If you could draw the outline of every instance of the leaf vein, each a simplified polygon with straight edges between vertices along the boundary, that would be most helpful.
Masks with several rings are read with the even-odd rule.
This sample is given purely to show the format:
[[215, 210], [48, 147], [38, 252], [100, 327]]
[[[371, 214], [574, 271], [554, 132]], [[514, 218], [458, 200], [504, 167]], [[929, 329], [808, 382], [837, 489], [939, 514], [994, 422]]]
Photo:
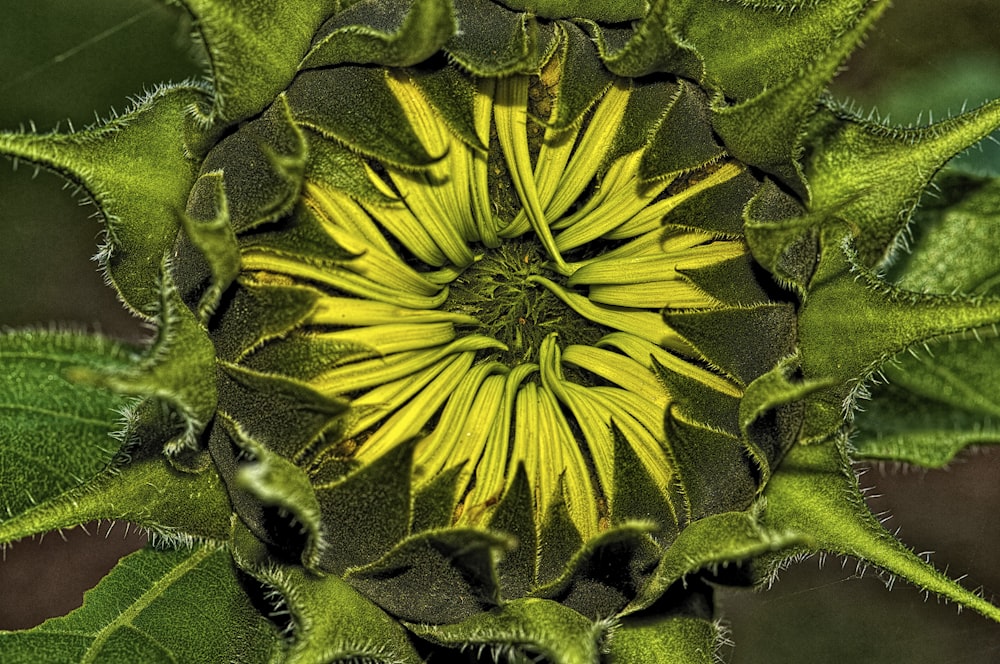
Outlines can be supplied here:
[[109, 423], [103, 420], [57, 411], [40, 407], [21, 404], [7, 403], [0, 402], [0, 410], [24, 411], [39, 414], [58, 419], [64, 419], [94, 426], [107, 427]]
[[94, 641], [80, 664], [91, 664], [105, 642], [115, 630], [122, 626], [128, 626], [138, 629], [132, 624], [132, 620], [155, 601], [159, 596], [175, 582], [196, 568], [209, 557], [218, 551], [218, 549], [205, 546], [194, 551], [190, 557], [158, 579], [127, 608], [114, 620], [97, 632]]

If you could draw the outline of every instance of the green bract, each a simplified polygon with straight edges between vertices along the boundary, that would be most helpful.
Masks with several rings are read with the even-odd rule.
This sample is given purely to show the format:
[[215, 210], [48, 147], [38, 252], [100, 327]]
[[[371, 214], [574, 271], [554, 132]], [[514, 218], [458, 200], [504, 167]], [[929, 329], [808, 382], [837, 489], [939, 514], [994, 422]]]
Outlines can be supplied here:
[[[55, 170], [86, 189], [103, 213], [108, 233], [100, 264], [127, 307], [158, 330], [149, 347], [130, 349], [97, 338], [18, 331], [2, 336], [1, 542], [98, 518], [131, 520], [191, 549], [139, 552], [114, 571], [79, 611], [30, 631], [0, 634], [5, 657], [27, 661], [42, 647], [50, 661], [442, 661], [460, 650], [471, 660], [564, 662], [708, 662], [718, 640], [709, 585], [723, 565], [740, 564], [759, 581], [790, 556], [817, 551], [856, 556], [999, 621], [1000, 610], [932, 568], [883, 530], [865, 506], [850, 468], [852, 454], [938, 465], [972, 442], [997, 405], [940, 389], [956, 373], [984, 391], [996, 364], [996, 275], [987, 258], [961, 255], [949, 210], [988, 201], [995, 184], [948, 180], [976, 195], [947, 194], [925, 245], [900, 258], [900, 245], [920, 195], [947, 160], [1000, 126], [1000, 101], [926, 128], [901, 130], [860, 119], [823, 96], [831, 79], [888, 3], [880, 0], [780, 3], [701, 0], [615, 2], [451, 0], [286, 2], [183, 0], [210, 55], [212, 84], [165, 85], [117, 120], [73, 134], [0, 133], [0, 152]], [[226, 620], [190, 627], [211, 648], [194, 654], [160, 635], [156, 620], [174, 602], [224, 602]], [[950, 352], [896, 363], [897, 354], [940, 339]], [[892, 382], [856, 425], [857, 402], [885, 376]], [[124, 612], [104, 615], [101, 597], [128, 587]], [[906, 418], [911, 407], [942, 423], [938, 429]], [[31, 455], [51, 458], [58, 472], [39, 471]], [[934, 272], [942, 259], [955, 285]], [[110, 430], [124, 443], [108, 450]]]

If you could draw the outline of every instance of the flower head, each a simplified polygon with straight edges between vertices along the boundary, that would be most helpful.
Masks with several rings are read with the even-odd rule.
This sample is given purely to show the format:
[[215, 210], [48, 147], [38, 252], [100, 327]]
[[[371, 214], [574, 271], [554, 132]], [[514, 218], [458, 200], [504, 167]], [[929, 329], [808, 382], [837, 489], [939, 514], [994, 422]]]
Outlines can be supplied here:
[[[195, 17], [213, 63], [213, 84], [161, 87], [120, 120], [73, 135], [4, 134], [0, 150], [60, 170], [86, 187], [108, 218], [102, 265], [127, 306], [157, 324], [157, 339], [134, 363], [71, 362], [73, 379], [92, 389], [142, 397], [126, 408], [126, 447], [110, 471], [3, 525], [5, 537], [97, 516], [129, 519], [208, 542], [224, 541], [251, 589], [289, 609], [289, 661], [329, 661], [346, 656], [411, 662], [436, 648], [492, 647], [497, 655], [576, 662], [684, 657], [714, 640], [706, 583], [721, 565], [815, 550], [857, 555], [996, 618], [998, 610], [936, 573], [883, 531], [864, 507], [848, 466], [846, 438], [858, 398], [886, 361], [915, 344], [993, 325], [1000, 317], [998, 301], [911, 293], [880, 277], [923, 189], [944, 162], [1000, 124], [997, 102], [927, 129], [902, 131], [865, 122], [821, 98], [827, 83], [887, 4], [844, 0], [795, 6], [733, 2], [548, 2], [418, 0], [414, 2], [298, 3], [263, 10], [206, 1], [183, 3]], [[153, 479], [168, 488], [140, 508], [109, 505], [106, 497], [134, 496]]]

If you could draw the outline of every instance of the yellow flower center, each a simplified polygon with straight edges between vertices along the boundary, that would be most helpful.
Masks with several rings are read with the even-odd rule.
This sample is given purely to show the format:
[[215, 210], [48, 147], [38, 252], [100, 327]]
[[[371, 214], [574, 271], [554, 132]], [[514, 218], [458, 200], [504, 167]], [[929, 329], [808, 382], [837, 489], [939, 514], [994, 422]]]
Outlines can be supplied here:
[[744, 242], [663, 225], [671, 210], [695, 195], [742, 173], [743, 166], [726, 161], [691, 174], [644, 182], [639, 173], [642, 148], [605, 163], [632, 90], [626, 81], [612, 83], [580, 123], [559, 131], [531, 118], [552, 107], [546, 75], [475, 81], [475, 130], [486, 151], [463, 142], [405, 72], [389, 71], [388, 81], [428, 153], [440, 159], [419, 171], [369, 160], [367, 177], [385, 201], [361, 200], [330, 186], [307, 182], [303, 202], [322, 230], [350, 255], [335, 271], [263, 249], [244, 248], [243, 267], [256, 281], [280, 275], [321, 285], [325, 291], [306, 326], [315, 342], [363, 351], [310, 379], [316, 390], [351, 402], [350, 416], [336, 443], [312, 460], [313, 468], [335, 456], [370, 463], [414, 436], [417, 492], [445, 473], [454, 473], [454, 523], [484, 524], [522, 465], [533, 489], [537, 524], [559, 503], [564, 503], [577, 530], [587, 539], [607, 527], [613, 489], [615, 436], [623, 436], [666, 497], [673, 473], [663, 423], [671, 398], [657, 372], [679, 372], [729, 396], [740, 396], [739, 387], [699, 361], [685, 339], [664, 322], [662, 309], [714, 308], [721, 303], [684, 278], [684, 273], [746, 254]]

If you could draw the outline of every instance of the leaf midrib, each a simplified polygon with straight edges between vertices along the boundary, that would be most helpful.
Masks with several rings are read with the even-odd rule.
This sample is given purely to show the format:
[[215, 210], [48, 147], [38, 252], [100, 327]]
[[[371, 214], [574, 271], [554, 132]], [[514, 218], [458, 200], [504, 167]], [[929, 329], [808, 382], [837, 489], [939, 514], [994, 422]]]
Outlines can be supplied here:
[[56, 419], [63, 419], [77, 422], [91, 426], [102, 427], [108, 427], [108, 421], [81, 416], [71, 413], [56, 411], [40, 407], [14, 403], [0, 402], [0, 410], [5, 410], [24, 411]]
[[206, 559], [220, 549], [205, 546], [197, 550], [188, 558], [152, 584], [150, 588], [143, 593], [116, 619], [104, 627], [95, 634], [94, 639], [80, 664], [92, 664], [106, 641], [118, 628], [125, 626], [135, 627], [132, 623], [133, 619], [168, 589], [179, 579], [194, 569]]
[[914, 391], [918, 392], [922, 395], [944, 403], [948, 405], [966, 410], [974, 410], [986, 415], [1000, 416], [1000, 408], [994, 403], [983, 397], [981, 393], [970, 385], [949, 368], [922, 358], [921, 363], [926, 371], [936, 376], [961, 394], [961, 399], [950, 398], [939, 392], [931, 394], [921, 386], [916, 389], [909, 387]]

